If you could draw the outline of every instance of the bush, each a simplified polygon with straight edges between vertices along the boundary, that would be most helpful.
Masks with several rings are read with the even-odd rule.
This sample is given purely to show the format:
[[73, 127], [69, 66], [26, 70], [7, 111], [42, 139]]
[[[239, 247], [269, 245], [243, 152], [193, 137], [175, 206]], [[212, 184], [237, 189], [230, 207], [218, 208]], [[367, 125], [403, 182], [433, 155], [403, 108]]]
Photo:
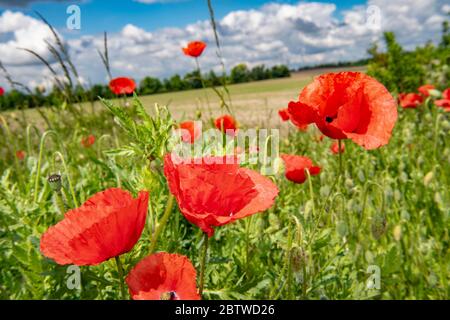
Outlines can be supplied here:
[[368, 65], [368, 74], [374, 77], [384, 84], [390, 91], [395, 93], [416, 91], [419, 86], [428, 83], [436, 85], [439, 89], [447, 88], [450, 77], [450, 71], [448, 67], [450, 60], [450, 53], [448, 23], [444, 23], [442, 40], [439, 46], [429, 43], [422, 47], [417, 47], [414, 51], [406, 52], [396, 40], [395, 35], [391, 32], [384, 33], [384, 40], [387, 49], [384, 53], [378, 51], [378, 47], [375, 43], [368, 51], [372, 58]]

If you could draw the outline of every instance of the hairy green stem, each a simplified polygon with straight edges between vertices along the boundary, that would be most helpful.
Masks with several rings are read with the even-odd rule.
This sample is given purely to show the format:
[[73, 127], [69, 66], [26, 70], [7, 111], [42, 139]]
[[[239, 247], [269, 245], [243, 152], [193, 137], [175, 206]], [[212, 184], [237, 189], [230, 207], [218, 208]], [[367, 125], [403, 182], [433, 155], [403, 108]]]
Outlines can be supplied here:
[[55, 154], [56, 155], [61, 159], [64, 169], [67, 179], [69, 185], [69, 189], [72, 197], [74, 208], [78, 207], [78, 202], [75, 193], [71, 178], [70, 177], [67, 165], [63, 156], [62, 153], [57, 151]]
[[344, 174], [343, 170], [342, 159], [342, 154], [341, 150], [342, 146], [342, 141], [340, 138], [338, 141], [338, 147], [339, 163], [339, 178], [342, 178], [343, 174]]
[[39, 156], [37, 166], [37, 170], [35, 180], [34, 192], [34, 196], [33, 200], [36, 204], [37, 203], [39, 190], [39, 181], [41, 173], [41, 166], [43, 155], [44, 144], [47, 137], [47, 136], [51, 134], [57, 137], [57, 135], [55, 131], [49, 130], [51, 131], [46, 131], [42, 136], [41, 138], [39, 152]]
[[124, 282], [124, 271], [122, 263], [120, 259], [120, 256], [116, 256], [115, 259], [116, 264], [118, 272], [119, 278], [119, 283], [121, 294], [121, 299], [123, 300], [127, 300], [127, 299]]
[[64, 214], [67, 210], [67, 208], [61, 190], [55, 192], [55, 198], [57, 206], [61, 214]]
[[310, 198], [312, 202], [312, 209], [314, 219], [316, 217], [315, 210], [315, 205], [314, 192], [312, 183], [311, 176], [309, 172], [309, 170], [305, 170], [305, 174], [306, 173], [309, 186]]
[[157, 228], [154, 233], [152, 238], [151, 241], [149, 252], [153, 253], [156, 247], [157, 242], [160, 234], [163, 229], [167, 223], [169, 217], [172, 211], [172, 210], [174, 203], [175, 197], [171, 194], [169, 194], [169, 196], [165, 211], [159, 223]]
[[204, 281], [206, 265], [207, 255], [209, 238], [207, 234], [205, 233], [204, 232], [204, 237], [203, 250], [201, 260], [201, 271], [200, 276], [199, 293], [201, 297], [203, 293], [204, 284]]

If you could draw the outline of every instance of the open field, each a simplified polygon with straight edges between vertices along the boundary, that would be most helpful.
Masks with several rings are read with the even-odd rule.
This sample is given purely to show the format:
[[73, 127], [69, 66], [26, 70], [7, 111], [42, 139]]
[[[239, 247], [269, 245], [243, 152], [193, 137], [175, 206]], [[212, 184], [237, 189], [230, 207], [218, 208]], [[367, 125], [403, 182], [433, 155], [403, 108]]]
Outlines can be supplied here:
[[[272, 124], [279, 124], [280, 122], [277, 112], [280, 108], [286, 107], [288, 102], [296, 99], [303, 86], [310, 82], [317, 75], [328, 72], [351, 71], [365, 71], [366, 67], [349, 67], [347, 68], [330, 68], [314, 69], [293, 73], [290, 78], [286, 78], [271, 80], [266, 80], [229, 86], [229, 91], [231, 96], [233, 109], [237, 117], [242, 124], [253, 126], [258, 125], [269, 125], [268, 121]], [[168, 106], [175, 119], [181, 119], [195, 116], [195, 110], [202, 110], [206, 117], [211, 117], [216, 116], [221, 114], [219, 99], [212, 89], [199, 89], [170, 93], [158, 94], [140, 97], [143, 104], [150, 110], [155, 103]], [[43, 127], [43, 122], [36, 110], [31, 109], [26, 111], [25, 116], [30, 123], [36, 123], [39, 127]], [[95, 104], [95, 111], [104, 110], [104, 106], [97, 102]], [[86, 112], [91, 112], [91, 108], [87, 103], [80, 107]], [[18, 112], [8, 111], [3, 113], [6, 117], [11, 116], [12, 112], [15, 116], [19, 116]]]

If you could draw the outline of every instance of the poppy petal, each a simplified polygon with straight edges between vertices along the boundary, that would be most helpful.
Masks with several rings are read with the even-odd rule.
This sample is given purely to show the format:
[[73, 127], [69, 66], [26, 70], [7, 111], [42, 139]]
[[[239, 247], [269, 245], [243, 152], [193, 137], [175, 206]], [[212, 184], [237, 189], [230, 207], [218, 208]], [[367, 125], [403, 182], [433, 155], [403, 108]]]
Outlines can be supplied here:
[[96, 194], [88, 200], [80, 207], [67, 212], [63, 220], [48, 229], [41, 238], [40, 245], [42, 254], [59, 264], [92, 265], [96, 265], [111, 258], [130, 251], [138, 240], [144, 228], [147, 212], [149, 192], [140, 192], [137, 199], [133, 199], [129, 192], [116, 188], [112, 188]]
[[165, 156], [164, 165], [164, 172], [168, 182], [170, 190], [177, 200], [181, 212], [187, 220], [199, 227], [211, 237], [214, 232], [213, 227], [221, 226], [243, 217], [265, 210], [272, 205], [278, 189], [271, 181], [255, 172], [240, 167], [236, 158], [216, 157], [207, 157], [199, 159], [192, 159], [191, 163], [183, 163], [175, 164], [170, 154]]
[[126, 282], [129, 288], [129, 292], [133, 299], [140, 300], [159, 300], [164, 299], [165, 295], [169, 294], [168, 298], [175, 300], [199, 300], [200, 298], [196, 286], [196, 272], [194, 267], [187, 257], [181, 255], [162, 252], [148, 256], [139, 262], [130, 272], [126, 278]]

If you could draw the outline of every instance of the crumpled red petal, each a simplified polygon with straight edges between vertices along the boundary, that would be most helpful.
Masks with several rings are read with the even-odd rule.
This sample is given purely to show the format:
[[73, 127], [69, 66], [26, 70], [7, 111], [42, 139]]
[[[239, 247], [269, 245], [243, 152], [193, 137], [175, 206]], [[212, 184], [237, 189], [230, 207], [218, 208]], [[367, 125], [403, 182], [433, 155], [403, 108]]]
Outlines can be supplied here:
[[170, 293], [169, 297], [174, 300], [200, 300], [196, 285], [196, 271], [192, 264], [187, 257], [181, 255], [162, 252], [148, 256], [139, 262], [130, 272], [126, 278], [126, 282], [129, 288], [130, 295], [136, 300], [161, 300]]
[[321, 168], [313, 164], [312, 160], [307, 157], [300, 156], [296, 155], [282, 154], [279, 156], [283, 159], [285, 166], [285, 175], [287, 179], [293, 182], [301, 184], [305, 182], [308, 176], [305, 174], [305, 170], [308, 170], [311, 176], [319, 174], [321, 170]]
[[164, 172], [168, 182], [170, 190], [177, 200], [181, 212], [187, 220], [201, 228], [208, 236], [212, 236], [214, 232], [213, 228], [224, 225], [249, 215], [266, 210], [273, 204], [279, 190], [272, 181], [256, 172], [240, 167], [236, 159], [231, 159], [233, 163], [226, 163], [225, 158], [219, 157], [212, 157], [200, 159], [200, 164], [193, 163], [189, 164], [175, 164], [170, 154], [167, 154], [164, 161]]
[[78, 208], [68, 211], [63, 220], [48, 229], [41, 238], [40, 247], [43, 255], [54, 260], [58, 264], [92, 265], [96, 265], [109, 259], [118, 256], [131, 250], [140, 237], [145, 224], [147, 212], [149, 193], [141, 191], [137, 199], [133, 199], [129, 192], [116, 188], [112, 188], [96, 194]]

